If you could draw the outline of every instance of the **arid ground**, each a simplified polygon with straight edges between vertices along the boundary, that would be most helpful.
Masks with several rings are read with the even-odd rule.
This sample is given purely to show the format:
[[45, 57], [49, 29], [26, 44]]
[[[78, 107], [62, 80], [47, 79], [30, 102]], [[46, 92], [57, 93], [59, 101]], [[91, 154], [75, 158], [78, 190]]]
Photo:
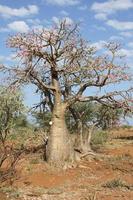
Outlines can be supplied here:
[[22, 155], [18, 162], [16, 166], [16, 176], [7, 181], [2, 183], [0, 187], [0, 200], [16, 200], [14, 199], [23, 200], [132, 200], [133, 198], [133, 128], [122, 128], [124, 129], [114, 130], [110, 131], [108, 141], [104, 144], [95, 149], [97, 155], [91, 155], [80, 162], [77, 166], [73, 166], [73, 168], [61, 170], [58, 170], [48, 166], [42, 159], [42, 151], [40, 150], [30, 152], [30, 151]]

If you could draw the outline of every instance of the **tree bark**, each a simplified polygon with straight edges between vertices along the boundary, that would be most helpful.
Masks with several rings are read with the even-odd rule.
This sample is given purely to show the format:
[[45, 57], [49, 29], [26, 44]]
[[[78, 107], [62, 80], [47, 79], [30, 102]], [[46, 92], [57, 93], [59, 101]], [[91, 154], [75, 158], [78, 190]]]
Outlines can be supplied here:
[[55, 166], [62, 165], [64, 165], [65, 162], [69, 160], [70, 153], [69, 136], [65, 120], [65, 114], [66, 106], [65, 104], [61, 102], [60, 98], [55, 97], [57, 98], [56, 99], [53, 111], [52, 119], [52, 123], [50, 131], [50, 134], [48, 142], [47, 155], [47, 162]]

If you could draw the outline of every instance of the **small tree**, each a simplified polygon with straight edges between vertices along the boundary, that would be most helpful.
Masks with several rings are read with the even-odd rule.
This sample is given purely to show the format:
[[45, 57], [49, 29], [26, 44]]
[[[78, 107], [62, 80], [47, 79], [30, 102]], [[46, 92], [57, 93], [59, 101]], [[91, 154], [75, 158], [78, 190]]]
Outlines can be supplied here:
[[12, 154], [13, 153], [10, 147], [6, 144], [7, 142], [8, 137], [11, 130], [14, 127], [15, 123], [14, 119], [24, 110], [24, 106], [22, 102], [22, 98], [21, 94], [17, 91], [14, 91], [4, 87], [0, 87], [0, 167], [2, 166], [3, 162], [7, 159], [10, 154], [11, 158], [13, 156], [14, 160], [11, 163], [11, 167], [14, 165], [17, 158], [17, 157], [15, 158]]
[[125, 117], [125, 114], [122, 109], [114, 109], [105, 105], [100, 104], [96, 102], [78, 102], [76, 103], [70, 107], [68, 112], [66, 114], [66, 120], [69, 130], [72, 133], [76, 133], [77, 135], [76, 144], [76, 149], [82, 152], [86, 151], [90, 149], [91, 151], [91, 143], [92, 135], [95, 131], [99, 129], [103, 129], [103, 130], [119, 126], [121, 119]]
[[[124, 66], [118, 64], [118, 59], [114, 60], [119, 49], [119, 44], [111, 43], [106, 46], [110, 53], [110, 56], [96, 56], [94, 48], [90, 47], [89, 43], [81, 37], [78, 26], [74, 24], [69, 24], [64, 21], [63, 22], [48, 29], [48, 28], [37, 31], [32, 31], [25, 34], [20, 33], [14, 36], [9, 37], [7, 43], [9, 47], [15, 49], [20, 62], [15, 68], [0, 67], [12, 72], [14, 83], [31, 83], [37, 86], [38, 89], [44, 94], [43, 104], [44, 102], [48, 105], [52, 112], [52, 122], [48, 144], [47, 158], [48, 162], [57, 165], [62, 164], [67, 160], [68, 160], [71, 153], [70, 151], [68, 137], [68, 131], [65, 120], [65, 112], [76, 102], [90, 102], [94, 101], [114, 108], [121, 107], [125, 109], [130, 109], [128, 104], [131, 98], [128, 94], [130, 93], [131, 89], [124, 91], [112, 90], [112, 92], [106, 92], [107, 86], [129, 80], [129, 77]], [[97, 93], [95, 94], [90, 92], [92, 87]], [[103, 90], [99, 89], [106, 88]]]
[[117, 108], [115, 109], [107, 107], [108, 106], [101, 105], [98, 110], [100, 111], [98, 112], [97, 113], [97, 117], [96, 115], [98, 123], [98, 124], [102, 129], [106, 129], [113, 128], [119, 126], [120, 122], [122, 117], [125, 117], [124, 111], [121, 109], [117, 109]]
[[20, 93], [17, 91], [13, 91], [9, 89], [4, 87], [0, 87], [0, 140], [4, 146], [4, 144], [7, 138], [8, 134], [10, 131], [13, 126], [14, 128], [15, 122], [15, 118], [24, 110], [24, 106], [22, 101], [22, 97]]

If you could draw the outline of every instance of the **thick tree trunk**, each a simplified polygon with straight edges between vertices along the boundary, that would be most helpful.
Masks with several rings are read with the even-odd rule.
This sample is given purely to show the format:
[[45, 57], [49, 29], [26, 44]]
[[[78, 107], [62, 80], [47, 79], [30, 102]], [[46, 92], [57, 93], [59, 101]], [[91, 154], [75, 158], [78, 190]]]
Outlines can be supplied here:
[[69, 160], [70, 153], [69, 136], [65, 121], [65, 105], [59, 101], [60, 102], [55, 103], [54, 109], [53, 111], [52, 122], [49, 139], [48, 144], [48, 148], [47, 159], [48, 163], [50, 163], [55, 166], [62, 165], [64, 165], [65, 162]]

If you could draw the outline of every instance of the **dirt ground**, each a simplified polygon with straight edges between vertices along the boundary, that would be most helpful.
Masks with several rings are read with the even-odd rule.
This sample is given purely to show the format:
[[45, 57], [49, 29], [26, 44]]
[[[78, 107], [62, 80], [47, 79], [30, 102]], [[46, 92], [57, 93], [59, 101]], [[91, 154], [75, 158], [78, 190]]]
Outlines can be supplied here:
[[23, 200], [133, 200], [133, 128], [129, 129], [123, 129], [110, 131], [110, 137], [108, 141], [105, 145], [100, 147], [97, 151], [95, 156], [90, 156], [79, 163], [76, 167], [64, 170], [58, 170], [48, 166], [47, 164], [42, 161], [41, 153], [38, 152], [30, 154], [24, 155], [18, 162], [16, 167], [17, 173], [13, 180], [10, 180], [10, 186], [8, 182], [1, 185], [0, 190], [0, 200], [16, 200], [14, 199]]

